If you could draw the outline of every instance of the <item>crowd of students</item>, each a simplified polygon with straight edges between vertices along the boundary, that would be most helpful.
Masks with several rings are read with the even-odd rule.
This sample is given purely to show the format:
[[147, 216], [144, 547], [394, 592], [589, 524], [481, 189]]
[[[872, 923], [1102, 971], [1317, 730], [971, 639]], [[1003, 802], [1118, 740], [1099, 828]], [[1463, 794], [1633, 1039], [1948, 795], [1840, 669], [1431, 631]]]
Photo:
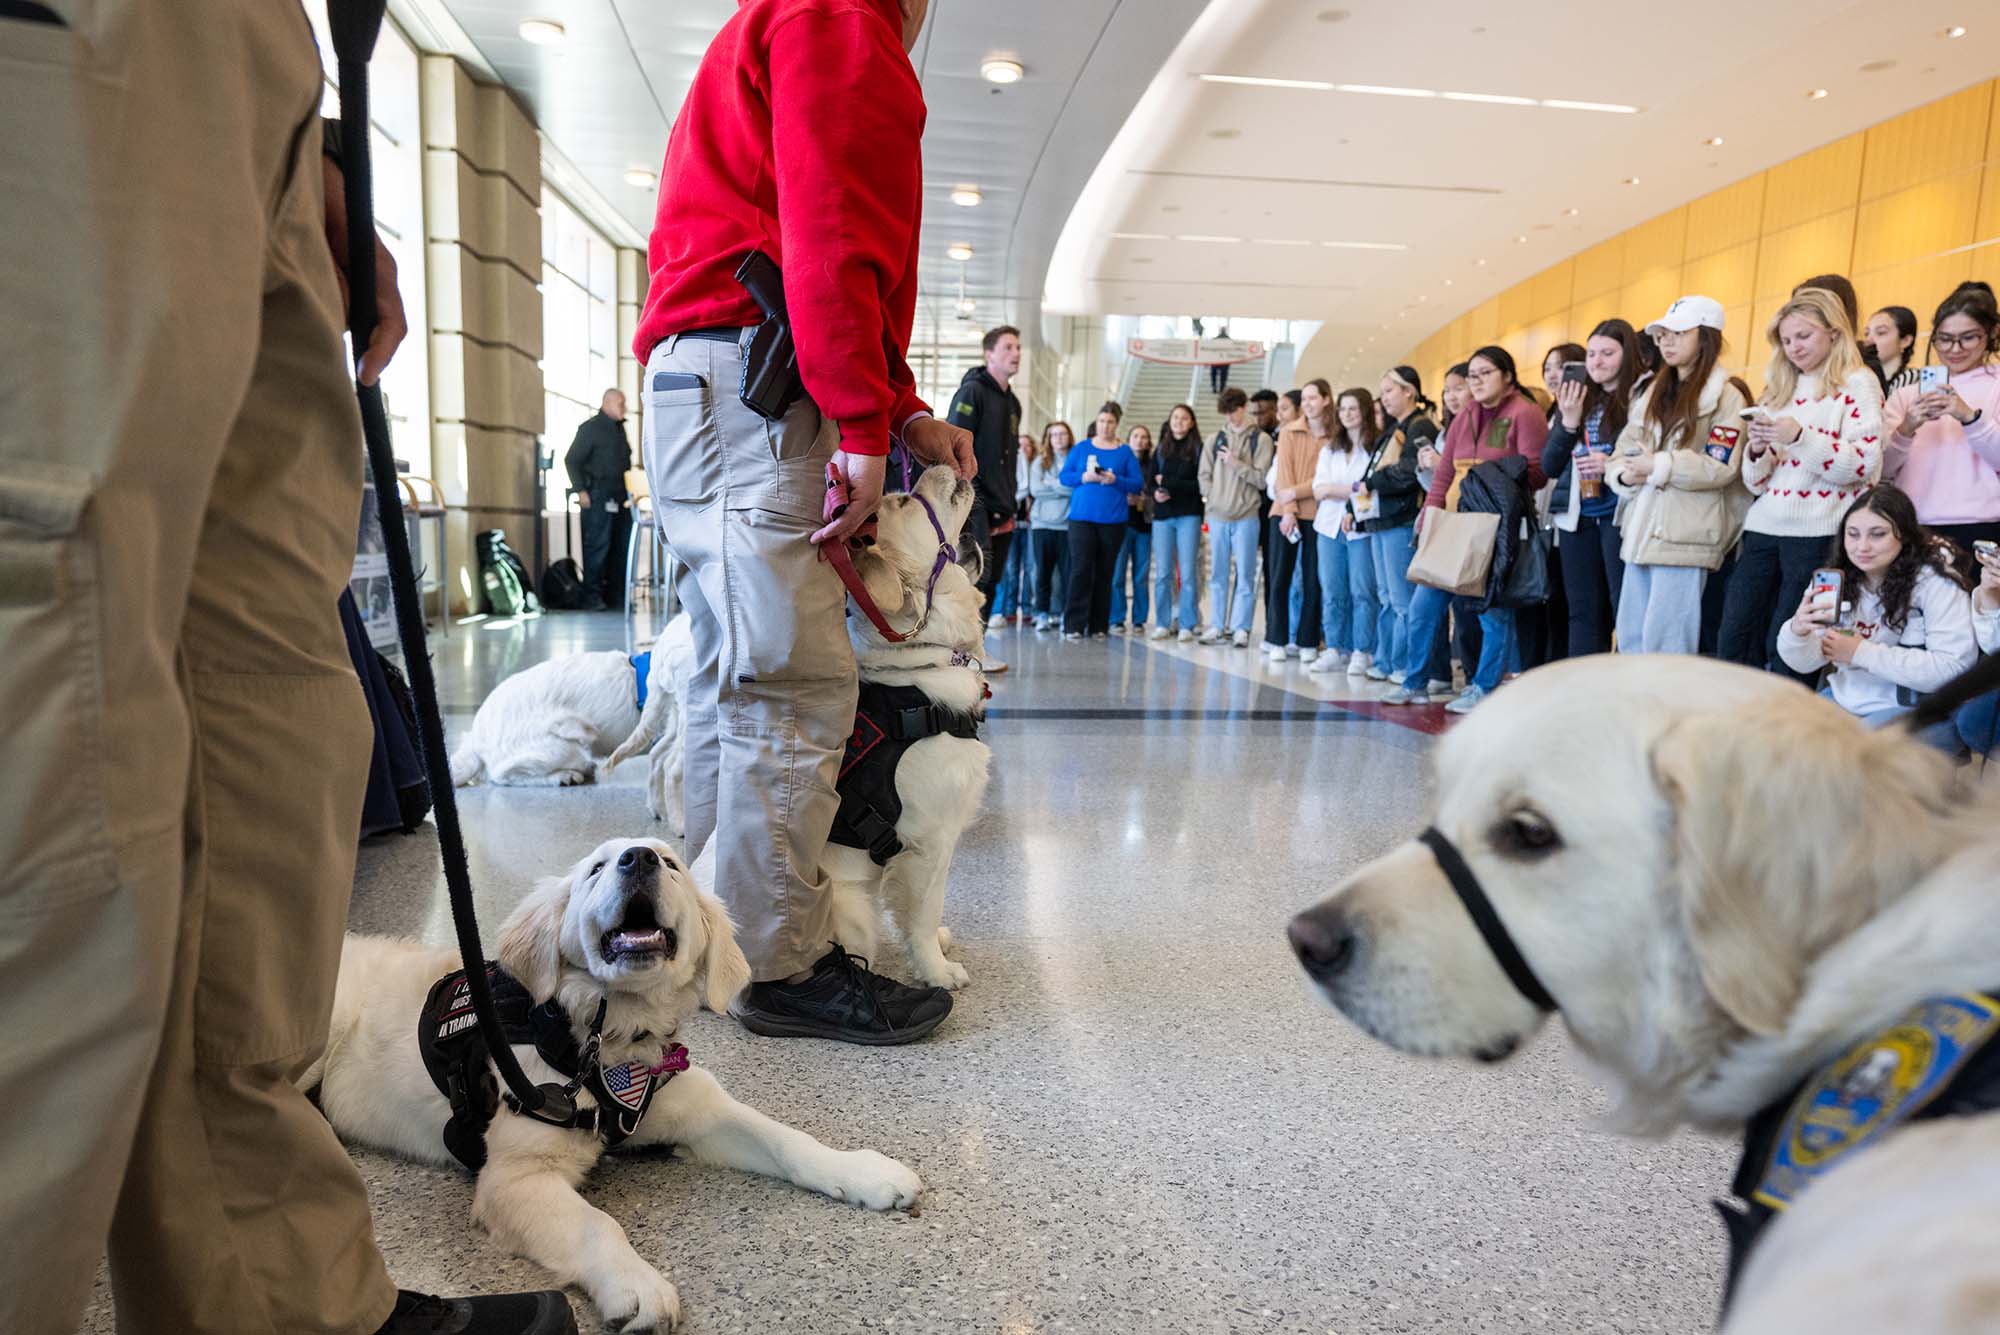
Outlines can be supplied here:
[[[1559, 657], [1604, 652], [1703, 653], [1807, 680], [1871, 726], [1893, 719], [2000, 643], [2000, 409], [2000, 310], [1987, 283], [1963, 283], [1933, 313], [1926, 338], [1911, 310], [1891, 305], [1862, 322], [1851, 283], [1835, 274], [1803, 281], [1762, 332], [1771, 352], [1761, 395], [1727, 371], [1723, 307], [1709, 297], [1686, 295], [1642, 330], [1619, 318], [1549, 352], [1533, 388], [1503, 347], [1482, 347], [1449, 370], [1434, 405], [1412, 367], [1387, 370], [1374, 390], [1313, 381], [1287, 393], [1224, 391], [1217, 430], [1205, 434], [1191, 405], [1177, 405], [1158, 431], [1123, 427], [1120, 405], [1106, 402], [1084, 444], [1060, 421], [1023, 446], [1022, 487], [1034, 540], [1002, 580], [991, 624], [1020, 616], [1071, 641], [1114, 632], [1249, 648], [1261, 581], [1266, 656], [1387, 683], [1383, 704], [1424, 704], [1453, 691], [1455, 655], [1466, 678], [1446, 708], [1466, 713], [1519, 671]], [[1409, 578], [1427, 515], [1455, 510], [1466, 479], [1480, 464], [1510, 457], [1553, 549], [1546, 600], [1512, 608], [1489, 596], [1447, 593]], [[1979, 701], [1936, 744], [1991, 749], [1994, 709]], [[1200, 600], [1203, 532], [1208, 535], [1207, 621]]]

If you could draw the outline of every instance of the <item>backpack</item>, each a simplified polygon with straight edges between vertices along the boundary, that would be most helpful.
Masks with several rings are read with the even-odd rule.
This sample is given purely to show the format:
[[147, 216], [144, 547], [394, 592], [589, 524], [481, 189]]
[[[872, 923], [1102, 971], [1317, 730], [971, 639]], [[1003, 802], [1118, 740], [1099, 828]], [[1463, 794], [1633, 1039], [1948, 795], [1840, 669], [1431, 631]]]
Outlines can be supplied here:
[[550, 610], [574, 610], [582, 606], [585, 599], [585, 592], [581, 575], [575, 560], [565, 557], [552, 562], [544, 570], [539, 590], [541, 603]]
[[539, 611], [541, 604], [535, 594], [525, 566], [508, 543], [503, 529], [490, 529], [478, 535], [476, 542], [481, 581], [490, 614], [504, 617]]

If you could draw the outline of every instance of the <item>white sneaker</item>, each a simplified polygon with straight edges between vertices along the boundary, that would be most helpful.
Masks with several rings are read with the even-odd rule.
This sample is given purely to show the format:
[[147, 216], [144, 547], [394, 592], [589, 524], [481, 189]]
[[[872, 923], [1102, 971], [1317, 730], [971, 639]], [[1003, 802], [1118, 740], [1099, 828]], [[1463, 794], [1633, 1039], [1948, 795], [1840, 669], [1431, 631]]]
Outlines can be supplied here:
[[1486, 692], [1475, 685], [1469, 687], [1460, 695], [1445, 706], [1447, 712], [1455, 714], [1465, 714], [1471, 712], [1486, 696]]
[[1063, 632], [1063, 640], [1069, 642], [1081, 642], [1085, 637], [1084, 632], [1073, 631]]
[[987, 625], [989, 629], [999, 629], [1004, 627], [1007, 622], [1007, 617], [1001, 614], [995, 613], [988, 618]]
[[988, 675], [994, 675], [1004, 673], [1009, 670], [1009, 665], [1006, 661], [993, 658], [981, 659], [981, 670]]
[[1184, 628], [1178, 631], [1176, 638], [1177, 643], [1187, 643], [1194, 642], [1197, 638], [1195, 632], [1191, 629]]
[[1038, 631], [1046, 631], [1051, 629], [1051, 619], [1045, 614], [1034, 617], [1033, 628]]
[[[1267, 645], [1265, 649], [1265, 657], [1272, 662], [1284, 662], [1288, 656], [1285, 646]], [[1296, 652], [1294, 648], [1293, 652], [1294, 656]]]
[[1347, 662], [1346, 667], [1346, 674], [1350, 676], [1368, 676], [1372, 667], [1372, 656], [1357, 650]]
[[1300, 657], [1300, 648], [1297, 644], [1293, 643], [1284, 646], [1283, 656], [1288, 659], [1295, 659]]
[[1427, 683], [1427, 690], [1430, 695], [1452, 695], [1456, 689], [1454, 683], [1448, 680], [1431, 679]]
[[1365, 675], [1370, 681], [1387, 681], [1391, 679], [1391, 673], [1379, 665], [1374, 665], [1369, 667]]
[[1337, 650], [1327, 649], [1315, 657], [1306, 665], [1310, 673], [1330, 673], [1340, 669], [1344, 658]]
[[1155, 624], [1147, 635], [1148, 640], [1157, 641], [1166, 639], [1173, 633], [1169, 627], [1164, 624]]
[[[1227, 632], [1218, 627], [1211, 629], [1200, 636], [1199, 643], [1208, 646], [1212, 646], [1224, 643], [1228, 638]], [[1184, 640], [1189, 636], [1190, 632], [1184, 631], [1180, 634]]]
[[1249, 646], [1250, 642], [1249, 631], [1239, 630], [1234, 633], [1232, 640], [1233, 647], [1241, 649]]

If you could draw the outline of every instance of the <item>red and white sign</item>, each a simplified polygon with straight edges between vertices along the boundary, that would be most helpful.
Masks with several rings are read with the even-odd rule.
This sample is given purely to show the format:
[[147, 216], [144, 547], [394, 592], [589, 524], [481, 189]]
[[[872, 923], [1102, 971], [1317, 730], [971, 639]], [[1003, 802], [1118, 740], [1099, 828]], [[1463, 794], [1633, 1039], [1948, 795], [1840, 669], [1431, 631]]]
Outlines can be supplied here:
[[1128, 342], [1128, 355], [1148, 361], [1184, 365], [1239, 364], [1263, 360], [1268, 352], [1263, 343], [1228, 339], [1133, 339]]

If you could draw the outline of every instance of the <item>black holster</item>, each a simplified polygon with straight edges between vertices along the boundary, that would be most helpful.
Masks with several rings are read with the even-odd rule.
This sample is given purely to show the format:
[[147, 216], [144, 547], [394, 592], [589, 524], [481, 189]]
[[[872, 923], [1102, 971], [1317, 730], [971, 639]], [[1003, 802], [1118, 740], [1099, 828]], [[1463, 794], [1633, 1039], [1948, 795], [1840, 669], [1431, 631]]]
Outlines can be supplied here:
[[781, 272], [763, 251], [751, 250], [734, 276], [744, 285], [766, 317], [755, 329], [744, 353], [740, 397], [744, 405], [768, 420], [780, 420], [805, 392], [798, 370], [795, 345], [785, 302]]

